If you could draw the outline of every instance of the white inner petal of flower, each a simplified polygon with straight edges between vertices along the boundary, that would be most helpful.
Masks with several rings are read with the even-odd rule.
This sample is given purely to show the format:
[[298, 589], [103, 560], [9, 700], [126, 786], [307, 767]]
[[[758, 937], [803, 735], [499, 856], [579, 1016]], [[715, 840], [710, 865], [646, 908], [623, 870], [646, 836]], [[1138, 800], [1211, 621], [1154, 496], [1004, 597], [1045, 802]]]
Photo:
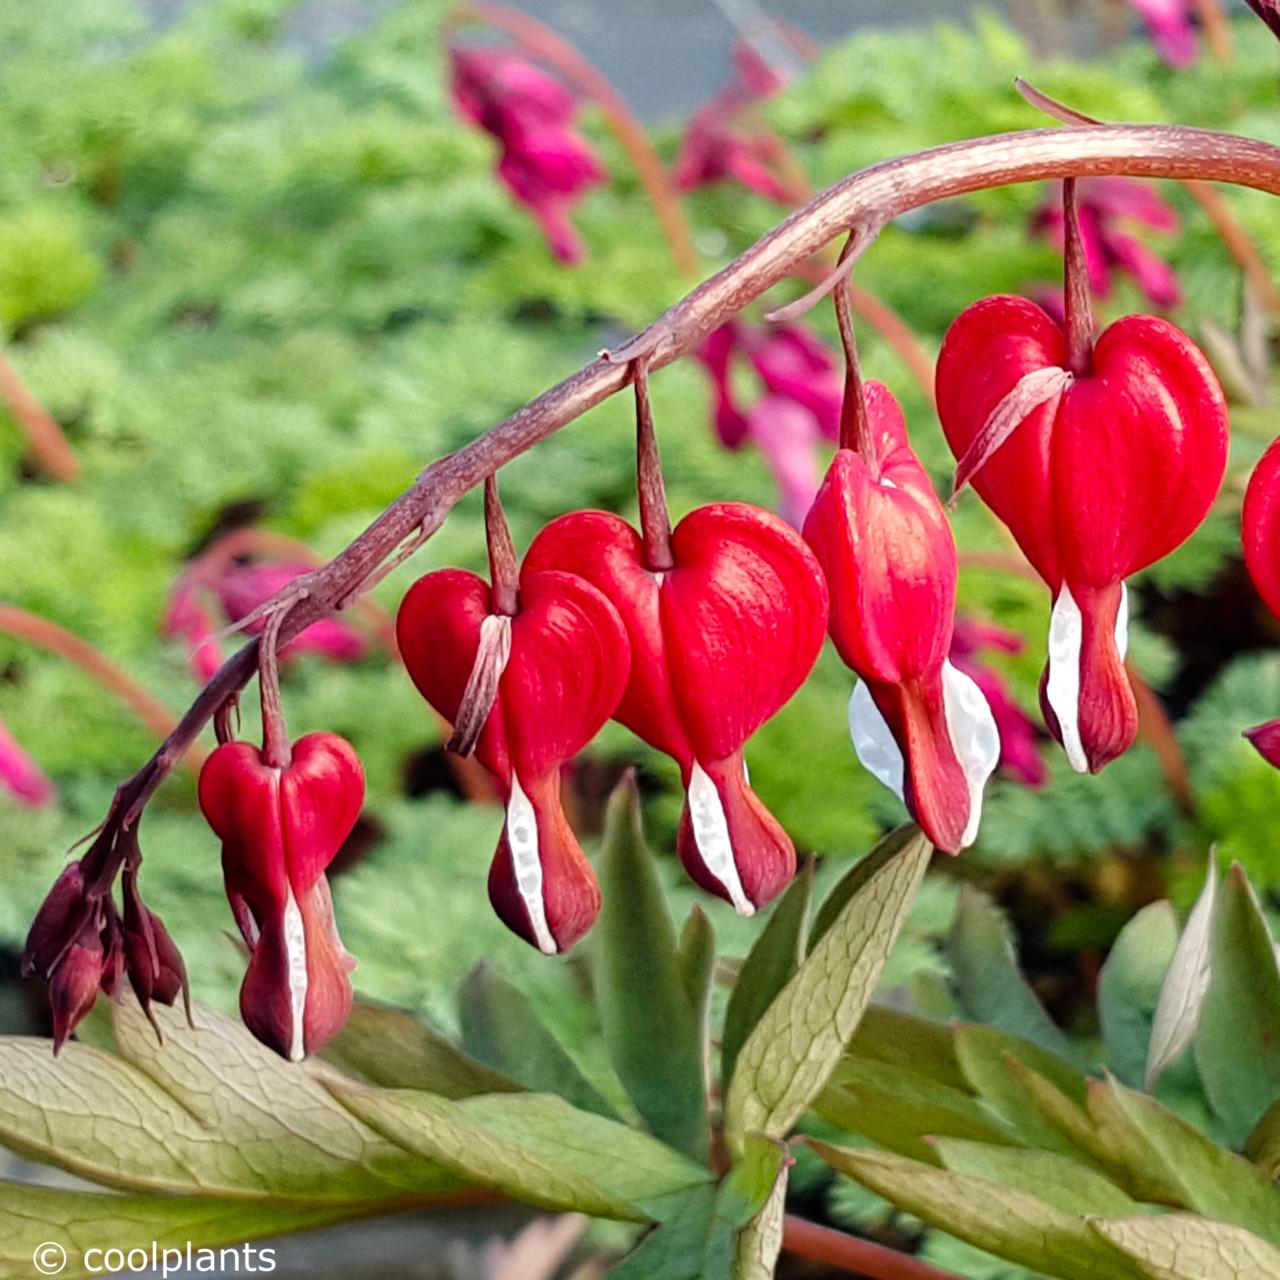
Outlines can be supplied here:
[[507, 837], [517, 888], [528, 913], [537, 946], [545, 955], [557, 954], [558, 948], [547, 922], [543, 892], [543, 872], [539, 856], [537, 818], [533, 807], [513, 772], [511, 782], [511, 795], [507, 805], [506, 824]]
[[291, 1061], [301, 1061], [305, 1056], [304, 1022], [308, 983], [305, 931], [301, 914], [291, 888], [287, 888], [283, 919], [292, 1022], [289, 1055]]
[[706, 868], [725, 888], [735, 909], [744, 917], [754, 915], [755, 908], [746, 894], [735, 862], [727, 820], [719, 793], [709, 776], [696, 761], [693, 766], [687, 793], [692, 827], [697, 850]]
[[985, 696], [974, 680], [946, 660], [942, 673], [944, 708], [951, 744], [965, 775], [969, 799], [968, 819], [961, 841], [961, 847], [968, 847], [977, 837], [981, 815], [984, 787], [1000, 758], [1000, 737], [993, 714]]
[[[1068, 587], [1064, 584], [1054, 605], [1051, 617], [1048, 645], [1048, 678], [1046, 684], [1046, 696], [1058, 720], [1063, 746], [1072, 767], [1078, 773], [1088, 772], [1088, 760], [1082, 744], [1079, 722], [1080, 672], [1082, 641], [1082, 615]], [[1127, 586], [1122, 585], [1115, 627], [1115, 644], [1122, 660], [1127, 652], [1129, 615]]]
[[904, 800], [904, 760], [900, 749], [887, 723], [873, 699], [866, 683], [860, 680], [855, 683], [848, 707], [848, 723], [855, 754], [865, 769], [897, 795], [900, 800]]

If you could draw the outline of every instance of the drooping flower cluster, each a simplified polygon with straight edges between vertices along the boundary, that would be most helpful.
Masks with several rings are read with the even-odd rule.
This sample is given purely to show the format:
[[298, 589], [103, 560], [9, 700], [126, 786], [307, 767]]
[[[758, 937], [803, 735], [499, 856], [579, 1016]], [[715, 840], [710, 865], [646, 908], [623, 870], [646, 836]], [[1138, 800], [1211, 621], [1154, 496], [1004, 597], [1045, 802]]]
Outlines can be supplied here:
[[200, 776], [199, 801], [206, 818], [222, 842], [224, 881], [234, 917], [250, 956], [240, 995], [241, 1016], [255, 1036], [284, 1056], [295, 1061], [325, 1045], [345, 1023], [353, 1000], [349, 973], [356, 963], [339, 941], [325, 871], [356, 823], [364, 797], [363, 769], [352, 747], [334, 734], [313, 733], [294, 743], [288, 765], [268, 763], [260, 749], [248, 742], [225, 742], [207, 759]]
[[[1078, 220], [1091, 292], [1100, 300], [1110, 296], [1116, 271], [1129, 275], [1153, 306], [1165, 308], [1175, 307], [1181, 299], [1181, 287], [1173, 268], [1144, 244], [1129, 228], [1135, 223], [1169, 235], [1178, 232], [1178, 214], [1149, 183], [1123, 177], [1085, 178], [1076, 181]], [[1065, 217], [1061, 198], [1051, 197], [1037, 210], [1032, 220], [1033, 229], [1047, 234], [1060, 251], [1065, 239]]]
[[597, 154], [575, 127], [578, 105], [575, 95], [561, 82], [515, 52], [488, 46], [455, 44], [450, 49], [453, 100], [461, 115], [494, 137], [500, 147], [495, 173], [516, 199], [527, 208], [540, 225], [555, 256], [565, 263], [580, 263], [585, 257], [585, 247], [569, 216], [574, 206], [591, 187], [602, 183], [607, 175]]
[[1224, 399], [1209, 364], [1188, 337], [1170, 323], [1151, 316], [1129, 316], [1108, 327], [1092, 347], [1087, 370], [1070, 371], [1065, 330], [1034, 303], [1018, 297], [991, 297], [973, 305], [954, 322], [945, 338], [937, 369], [938, 410], [945, 434], [959, 462], [958, 483], [969, 478], [1054, 594], [1048, 662], [1040, 691], [1045, 719], [1075, 769], [1096, 771], [1132, 745], [1138, 712], [1124, 664], [1129, 619], [1124, 579], [1170, 553], [1201, 523], [1221, 484], [1226, 465], [1227, 417]]
[[[818, 452], [823, 443], [837, 440], [843, 381], [832, 353], [812, 331], [800, 325], [778, 325], [762, 331], [738, 319], [711, 331], [695, 353], [712, 380], [712, 423], [722, 443], [732, 450], [754, 442], [767, 461], [778, 485], [780, 514], [797, 528], [801, 525], [817, 491], [819, 476]], [[744, 405], [734, 386], [734, 369], [740, 362], [749, 367], [761, 385], [761, 394], [752, 405]]]

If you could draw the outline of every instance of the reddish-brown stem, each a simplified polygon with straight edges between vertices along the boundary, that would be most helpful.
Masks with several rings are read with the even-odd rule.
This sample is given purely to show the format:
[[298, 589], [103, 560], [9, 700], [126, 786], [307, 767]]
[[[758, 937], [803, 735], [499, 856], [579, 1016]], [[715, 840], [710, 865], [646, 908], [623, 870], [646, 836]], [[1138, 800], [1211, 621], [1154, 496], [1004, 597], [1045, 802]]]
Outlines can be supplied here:
[[654, 573], [666, 572], [675, 567], [671, 543], [672, 534], [664, 482], [649, 393], [647, 360], [642, 357], [634, 362], [634, 383], [637, 431], [636, 442], [637, 493], [641, 528], [647, 568]]
[[931, 404], [934, 399], [934, 363], [914, 333], [901, 316], [877, 296], [850, 280], [848, 286], [853, 312], [868, 322], [881, 336], [919, 386]]
[[[835, 238], [857, 227], [882, 222], [930, 202], [1008, 183], [1110, 175], [1227, 181], [1280, 195], [1280, 148], [1259, 141], [1187, 127], [1142, 125], [1042, 129], [967, 140], [881, 163], [847, 177], [819, 195], [666, 312], [625, 346], [648, 355], [651, 368], [661, 368], [693, 350], [707, 333], [747, 306]], [[281, 620], [282, 644], [356, 594], [406, 541], [424, 541], [437, 531], [458, 499], [506, 463], [627, 386], [633, 376], [629, 364], [601, 356], [453, 454], [434, 462], [336, 558], [306, 577], [307, 594]], [[222, 665], [154, 757], [121, 787], [111, 813], [135, 816], [216, 710], [243, 688], [256, 670], [256, 638]]]
[[519, 574], [518, 563], [510, 530], [501, 502], [495, 473], [485, 478], [484, 502], [486, 538], [490, 571], [492, 607], [496, 613], [512, 617], [518, 612]]
[[[860, 455], [874, 474], [879, 470], [860, 370], [856, 340], [851, 313], [847, 278], [836, 285], [833, 297], [836, 316], [845, 362], [845, 378], [839, 432], [840, 448], [852, 450]], [[841, 253], [841, 262], [851, 253], [854, 242], [851, 236]]]
[[473, 22], [487, 25], [512, 37], [534, 57], [558, 70], [583, 96], [595, 102], [629, 158], [645, 188], [664, 233], [677, 269], [686, 276], [697, 275], [700, 261], [679, 198], [648, 135], [605, 76], [592, 65], [575, 46], [534, 17], [494, 0], [468, 0], [454, 9], [442, 26], [446, 37], [459, 24]]
[[1216, 61], [1223, 63], [1230, 61], [1232, 56], [1232, 41], [1229, 22], [1222, 6], [1220, 0], [1194, 0], [1194, 5], [1211, 52]]
[[1094, 328], [1088, 270], [1079, 219], [1076, 195], [1076, 179], [1068, 178], [1062, 182], [1062, 197], [1064, 220], [1064, 302], [1068, 350], [1068, 370], [1078, 376], [1086, 376], [1091, 371]]
[[[26, 641], [41, 649], [67, 659], [131, 708], [142, 722], [159, 738], [166, 739], [174, 730], [178, 722], [173, 713], [136, 681], [86, 641], [48, 620], [15, 606], [0, 604], [0, 631]], [[203, 751], [193, 743], [186, 743], [178, 753], [192, 769], [198, 769], [203, 759]]]
[[4, 354], [0, 350], [0, 394], [26, 437], [34, 460], [42, 470], [57, 480], [71, 482], [77, 479], [79, 474], [78, 460], [57, 422], [39, 402]]
[[825, 1264], [838, 1270], [869, 1280], [962, 1280], [955, 1273], [943, 1270], [921, 1260], [873, 1242], [861, 1239], [789, 1214], [784, 1219], [783, 1251], [791, 1256]]
[[259, 651], [259, 679], [263, 733], [262, 759], [270, 768], [286, 769], [292, 761], [292, 747], [285, 722], [279, 683], [278, 651], [280, 627], [286, 612], [281, 610], [268, 617], [263, 629]]

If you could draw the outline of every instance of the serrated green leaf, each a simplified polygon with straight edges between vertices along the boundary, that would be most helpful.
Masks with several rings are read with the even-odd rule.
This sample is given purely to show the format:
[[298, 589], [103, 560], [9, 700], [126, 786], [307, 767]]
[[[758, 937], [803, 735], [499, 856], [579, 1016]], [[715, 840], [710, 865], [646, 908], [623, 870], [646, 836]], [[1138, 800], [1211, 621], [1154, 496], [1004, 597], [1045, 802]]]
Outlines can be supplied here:
[[813, 1111], [830, 1124], [861, 1135], [892, 1152], [935, 1164], [938, 1156], [927, 1139], [936, 1136], [967, 1138], [993, 1143], [1007, 1143], [1012, 1141], [970, 1093], [958, 1090], [901, 1066], [846, 1059], [838, 1068], [830, 1084], [813, 1103]]
[[961, 1070], [954, 1048], [951, 1028], [939, 1022], [873, 1003], [866, 1009], [849, 1049], [849, 1056], [855, 1059], [868, 1059], [908, 1068], [952, 1088], [968, 1090], [971, 1086]]
[[1062, 1211], [1083, 1216], [1097, 1215], [1118, 1216], [1139, 1213], [1139, 1205], [1113, 1182], [1092, 1168], [1068, 1157], [1051, 1152], [996, 1146], [954, 1138], [939, 1138], [935, 1144], [942, 1165], [951, 1172], [983, 1178], [1030, 1193]]
[[738, 1054], [748, 1035], [785, 984], [790, 980], [803, 957], [813, 879], [813, 863], [809, 860], [773, 908], [764, 928], [741, 966], [726, 1009], [721, 1041], [721, 1074], [726, 1086], [731, 1079]]
[[814, 1141], [813, 1148], [834, 1168], [935, 1227], [949, 1232], [970, 1244], [1062, 1280], [1150, 1280], [1126, 1256], [1092, 1232], [1084, 1220], [1026, 1192], [983, 1178], [961, 1175], [886, 1153], [852, 1150]]
[[1072, 1053], [1066, 1038], [1049, 1017], [1020, 972], [1011, 939], [1004, 922], [988, 899], [970, 886], [963, 887], [947, 945], [957, 997], [969, 1018], [974, 1022], [991, 1024], [1042, 1046], [1060, 1058], [1070, 1060]]
[[633, 1221], [656, 1220], [672, 1207], [659, 1204], [665, 1198], [710, 1180], [711, 1174], [651, 1137], [589, 1112], [577, 1110], [556, 1095], [502, 1094], [456, 1102], [411, 1090], [378, 1090], [346, 1082], [325, 1082], [341, 1104], [389, 1140], [472, 1181], [544, 1208]]
[[323, 1226], [365, 1213], [359, 1202], [307, 1205], [268, 1204], [213, 1198], [108, 1195], [68, 1191], [0, 1181], [0, 1280], [27, 1280], [38, 1273], [33, 1263], [36, 1247], [53, 1242], [66, 1250], [66, 1265], [56, 1274], [72, 1278], [104, 1273], [101, 1252], [85, 1260], [88, 1251], [143, 1249], [150, 1258], [153, 1243], [159, 1259], [177, 1266], [178, 1258], [164, 1259], [164, 1250], [174, 1250], [185, 1263], [187, 1245], [209, 1249]]
[[731, 1149], [739, 1151], [747, 1133], [756, 1132], [775, 1138], [784, 1137], [815, 1096], [822, 1090], [852, 1037], [927, 866], [933, 848], [918, 831], [909, 839], [889, 837], [854, 870], [857, 886], [801, 966], [756, 1025], [740, 1054], [726, 1102], [726, 1131]]
[[532, 1091], [557, 1094], [576, 1107], [615, 1119], [616, 1113], [539, 1018], [529, 999], [483, 961], [468, 974], [458, 992], [459, 1016], [464, 1048], [471, 1057]]
[[357, 1002], [342, 1032], [324, 1049], [323, 1058], [346, 1072], [383, 1087], [420, 1089], [453, 1099], [488, 1093], [522, 1091], [521, 1085], [469, 1057], [441, 1034], [408, 1012]]
[[0, 1136], [13, 1149], [109, 1186], [234, 1197], [306, 1201], [391, 1199], [407, 1188], [429, 1192], [456, 1189], [458, 1179], [440, 1168], [409, 1160], [335, 1104], [317, 1080], [317, 1065], [286, 1063], [257, 1042], [242, 1025], [200, 1005], [194, 1008], [195, 1029], [188, 1028], [181, 1012], [160, 1007], [153, 1011], [165, 1037], [162, 1044], [132, 997], [124, 997], [112, 1007], [119, 1057], [73, 1042], [54, 1060], [47, 1041], [14, 1037], [0, 1040]]
[[1173, 905], [1163, 900], [1144, 907], [1122, 928], [1101, 970], [1098, 986], [1098, 1016], [1111, 1070], [1125, 1083], [1136, 1088], [1143, 1083], [1153, 1020], [1161, 986], [1177, 945], [1178, 931]]
[[1273, 939], [1254, 892], [1238, 862], [1228, 872], [1213, 918], [1209, 952], [1210, 977], [1195, 1045], [1195, 1059], [1211, 1108], [1222, 1123], [1228, 1143], [1241, 1144], [1280, 1093], [1280, 978]]
[[1190, 1214], [1171, 1214], [1158, 1217], [1094, 1220], [1090, 1228], [1139, 1263], [1152, 1280], [1272, 1280], [1280, 1274], [1280, 1251], [1242, 1228]]
[[605, 1042], [617, 1075], [651, 1132], [698, 1161], [707, 1159], [709, 1134], [703, 1056], [703, 1027], [689, 999], [679, 964], [674, 928], [652, 856], [644, 844], [638, 793], [633, 775], [620, 782], [609, 802], [600, 870], [604, 903], [597, 931], [597, 999]]

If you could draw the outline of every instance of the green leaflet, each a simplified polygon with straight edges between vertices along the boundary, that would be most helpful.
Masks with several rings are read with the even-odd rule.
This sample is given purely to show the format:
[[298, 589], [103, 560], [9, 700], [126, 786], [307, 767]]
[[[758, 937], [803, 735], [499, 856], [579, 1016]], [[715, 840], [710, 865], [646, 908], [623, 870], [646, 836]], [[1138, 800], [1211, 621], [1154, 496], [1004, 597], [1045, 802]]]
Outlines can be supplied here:
[[577, 1110], [555, 1095], [499, 1094], [457, 1102], [410, 1090], [376, 1090], [346, 1082], [328, 1081], [328, 1088], [344, 1107], [387, 1138], [415, 1154], [438, 1163], [470, 1181], [545, 1208], [634, 1221], [657, 1220], [675, 1206], [661, 1204], [665, 1198], [710, 1180], [710, 1173], [651, 1137], [589, 1112]]
[[933, 848], [918, 831], [905, 840], [897, 832], [869, 854], [849, 875], [856, 887], [797, 971], [759, 1021], [741, 1051], [726, 1098], [726, 1130], [731, 1149], [739, 1152], [747, 1134], [754, 1131], [773, 1138], [783, 1138], [826, 1082], [851, 1039], [926, 868]]
[[600, 871], [604, 903], [597, 933], [597, 999], [605, 1041], [616, 1072], [640, 1115], [654, 1134], [696, 1160], [706, 1160], [709, 1145], [703, 1062], [704, 1023], [691, 1001], [679, 961], [675, 931], [651, 854], [644, 845], [638, 794], [633, 774], [618, 785], [609, 803]]
[[726, 1086], [731, 1079], [738, 1054], [748, 1035], [785, 984], [791, 978], [804, 955], [809, 906], [812, 894], [813, 865], [810, 859], [772, 910], [767, 921], [739, 970], [726, 1010], [721, 1040], [721, 1074]]
[[1083, 1219], [1029, 1193], [985, 1178], [958, 1174], [886, 1153], [850, 1150], [814, 1141], [814, 1148], [830, 1165], [905, 1210], [975, 1246], [1062, 1280], [1149, 1280], [1137, 1265], [1094, 1232]]
[[952, 1088], [965, 1089], [971, 1088], [957, 1059], [953, 1041], [952, 1029], [943, 1023], [873, 1003], [867, 1007], [849, 1048], [849, 1056], [855, 1059], [868, 1059], [909, 1068]]
[[420, 1089], [455, 1099], [486, 1093], [520, 1091], [522, 1086], [468, 1056], [441, 1034], [407, 1012], [357, 1002], [342, 1032], [325, 1048], [322, 1057], [341, 1069], [383, 1087]]
[[1154, 1280], [1273, 1280], [1280, 1272], [1280, 1251], [1240, 1227], [1188, 1214], [1172, 1214], [1154, 1218], [1096, 1220], [1090, 1224], [1093, 1230], [1139, 1263]]

